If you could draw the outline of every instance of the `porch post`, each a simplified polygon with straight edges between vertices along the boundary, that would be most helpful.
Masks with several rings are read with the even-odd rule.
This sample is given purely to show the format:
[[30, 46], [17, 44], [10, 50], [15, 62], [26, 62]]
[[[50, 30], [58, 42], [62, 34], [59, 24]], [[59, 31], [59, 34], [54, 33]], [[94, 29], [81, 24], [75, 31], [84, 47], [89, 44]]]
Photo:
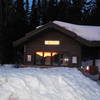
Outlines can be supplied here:
[[93, 66], [96, 66], [95, 62], [95, 58], [93, 58]]
[[44, 52], [43, 50], [43, 56], [42, 61], [42, 65], [45, 65], [45, 61]]
[[34, 62], [33, 60], [35, 66], [36, 62], [36, 53], [34, 51], [33, 58]]
[[51, 59], [51, 65], [53, 65], [52, 53], [51, 51], [51, 56], [50, 61]]

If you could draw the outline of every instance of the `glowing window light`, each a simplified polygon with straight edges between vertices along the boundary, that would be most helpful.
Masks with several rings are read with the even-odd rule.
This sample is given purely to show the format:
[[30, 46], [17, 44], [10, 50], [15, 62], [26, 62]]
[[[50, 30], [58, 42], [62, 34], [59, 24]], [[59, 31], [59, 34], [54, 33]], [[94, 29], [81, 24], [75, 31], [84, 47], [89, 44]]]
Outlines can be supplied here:
[[46, 57], [49, 56], [47, 57], [51, 56], [51, 52], [44, 52], [44, 57]]
[[57, 52], [44, 52], [44, 57], [51, 56], [51, 53], [53, 57], [54, 56], [58, 54]]
[[43, 52], [36, 52], [37, 55], [42, 56], [43, 56]]
[[72, 58], [72, 62], [73, 64], [77, 64], [77, 56], [73, 56]]
[[53, 52], [52, 55], [53, 56], [57, 55], [58, 53], [57, 52]]
[[27, 61], [30, 62], [31, 62], [32, 58], [32, 56], [31, 55], [27, 55]]
[[43, 43], [46, 45], [60, 45], [60, 41], [56, 40], [47, 40]]
[[[51, 53], [53, 57], [54, 56], [58, 54], [57, 52], [40, 52], [36, 52], [37, 55], [44, 57], [51, 56]], [[44, 55], [42, 54], [44, 53]]]

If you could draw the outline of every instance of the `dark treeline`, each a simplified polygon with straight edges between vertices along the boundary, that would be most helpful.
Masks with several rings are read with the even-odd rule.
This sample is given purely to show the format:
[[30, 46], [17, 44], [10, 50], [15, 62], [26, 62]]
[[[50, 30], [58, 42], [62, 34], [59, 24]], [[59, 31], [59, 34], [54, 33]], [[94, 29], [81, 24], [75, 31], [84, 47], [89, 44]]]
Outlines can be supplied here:
[[12, 63], [14, 59], [14, 55], [12, 43], [14, 41], [25, 35], [25, 33], [26, 33], [34, 29], [38, 26], [46, 23], [50, 21], [56, 20], [63, 21], [76, 24], [85, 25], [100, 25], [100, 0], [61, 0], [34, 0], [32, 1], [32, 5], [30, 8], [30, 0], [0, 0], [0, 63]]

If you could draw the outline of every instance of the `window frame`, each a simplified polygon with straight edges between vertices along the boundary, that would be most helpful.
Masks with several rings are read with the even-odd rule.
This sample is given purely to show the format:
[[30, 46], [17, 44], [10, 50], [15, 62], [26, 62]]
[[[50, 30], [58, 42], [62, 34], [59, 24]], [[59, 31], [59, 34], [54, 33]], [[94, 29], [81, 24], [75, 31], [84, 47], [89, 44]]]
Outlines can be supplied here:
[[27, 62], [31, 62], [32, 60], [32, 56], [33, 55], [29, 54], [27, 56]]
[[78, 62], [78, 57], [76, 56], [72, 56], [72, 64], [77, 64]]

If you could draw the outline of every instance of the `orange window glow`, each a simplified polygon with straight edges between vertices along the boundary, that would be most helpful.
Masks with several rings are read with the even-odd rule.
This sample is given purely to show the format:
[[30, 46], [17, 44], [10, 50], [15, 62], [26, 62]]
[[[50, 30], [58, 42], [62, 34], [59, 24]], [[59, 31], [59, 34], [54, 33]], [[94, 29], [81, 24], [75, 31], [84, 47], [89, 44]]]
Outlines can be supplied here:
[[57, 52], [53, 52], [52, 55], [53, 56], [57, 55], [58, 53]]
[[36, 52], [37, 55], [42, 56], [43, 56], [43, 52]]
[[36, 54], [43, 57], [54, 56], [58, 54], [57, 52], [36, 52]]
[[44, 57], [51, 56], [51, 52], [44, 52]]

